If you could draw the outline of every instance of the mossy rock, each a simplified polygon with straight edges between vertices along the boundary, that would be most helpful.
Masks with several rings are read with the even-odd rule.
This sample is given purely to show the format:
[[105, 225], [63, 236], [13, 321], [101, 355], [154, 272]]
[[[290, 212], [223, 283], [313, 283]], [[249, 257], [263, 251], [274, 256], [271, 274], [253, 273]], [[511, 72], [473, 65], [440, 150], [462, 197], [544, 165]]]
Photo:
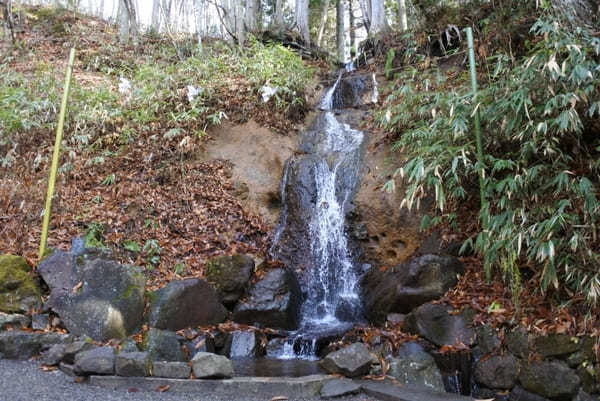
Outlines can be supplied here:
[[8, 313], [27, 313], [30, 309], [41, 307], [41, 302], [40, 289], [36, 279], [31, 275], [31, 268], [27, 262], [23, 257], [5, 254], [7, 255], [0, 255], [0, 311]]
[[227, 255], [214, 258], [207, 262], [206, 279], [214, 286], [218, 293], [222, 302], [229, 307], [233, 306], [245, 292], [248, 286], [253, 273], [255, 265], [253, 259], [246, 255], [237, 254], [235, 255]]

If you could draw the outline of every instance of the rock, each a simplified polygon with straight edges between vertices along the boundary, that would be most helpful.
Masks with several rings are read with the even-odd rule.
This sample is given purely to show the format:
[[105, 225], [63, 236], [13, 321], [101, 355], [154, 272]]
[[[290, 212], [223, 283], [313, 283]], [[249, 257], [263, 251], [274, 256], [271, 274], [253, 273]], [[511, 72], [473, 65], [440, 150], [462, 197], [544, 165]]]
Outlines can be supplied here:
[[500, 401], [509, 401], [509, 393], [504, 392], [500, 390], [494, 390], [483, 387], [477, 386], [473, 391], [471, 395], [473, 399], [481, 400]]
[[256, 333], [251, 331], [233, 331], [231, 338], [231, 345], [229, 351], [229, 357], [233, 359], [234, 358], [243, 358], [254, 357], [258, 355], [260, 342], [256, 335]]
[[78, 353], [95, 349], [97, 347], [88, 337], [88, 339], [73, 341], [72, 343], [65, 345], [64, 356], [62, 361], [68, 364], [74, 364], [75, 356]]
[[192, 367], [195, 377], [200, 379], [207, 378], [231, 378], [234, 374], [234, 369], [233, 364], [227, 357], [210, 353], [198, 352], [192, 360]]
[[595, 376], [598, 374], [597, 369], [599, 369], [592, 364], [583, 364], [577, 367], [576, 372], [581, 381], [581, 386], [584, 391], [588, 393], [596, 393], [600, 388], [600, 377]]
[[74, 366], [75, 372], [80, 375], [113, 375], [115, 371], [115, 349], [109, 346], [103, 346], [90, 350], [81, 352], [75, 355]]
[[562, 356], [571, 354], [579, 350], [581, 346], [579, 339], [575, 337], [565, 334], [548, 334], [550, 335], [536, 337], [533, 341], [533, 349], [543, 357], [558, 356]]
[[144, 377], [149, 376], [152, 364], [150, 356], [147, 352], [121, 352], [116, 356], [115, 363], [115, 371], [117, 376], [136, 377]]
[[247, 289], [255, 266], [254, 260], [250, 257], [245, 255], [226, 255], [214, 258], [207, 262], [206, 279], [213, 284], [217, 291], [223, 304], [229, 307], [233, 307]]
[[495, 329], [491, 326], [487, 325], [483, 325], [475, 327], [477, 338], [477, 342], [483, 354], [487, 354], [491, 353], [499, 347], [501, 343]]
[[38, 354], [56, 344], [66, 344], [73, 341], [73, 337], [67, 334], [49, 333], [36, 333], [16, 331], [0, 332], [0, 351], [6, 359], [27, 359]]
[[150, 307], [149, 322], [150, 326], [155, 328], [176, 331], [189, 327], [213, 325], [223, 322], [227, 317], [227, 309], [220, 303], [218, 295], [214, 288], [207, 281], [200, 279], [187, 279], [168, 283], [164, 288], [154, 292], [150, 295]]
[[368, 374], [373, 358], [367, 347], [362, 343], [354, 343], [328, 355], [320, 362], [320, 366], [329, 373], [336, 374], [341, 374], [348, 377], [356, 377]]
[[387, 374], [397, 379], [400, 384], [413, 385], [430, 388], [437, 391], [444, 391], [444, 385], [440, 371], [437, 366], [433, 357], [424, 351], [422, 347], [416, 343], [406, 343], [400, 349], [397, 356], [388, 358], [390, 368]]
[[0, 331], [5, 330], [10, 328], [15, 329], [25, 328], [30, 326], [31, 322], [31, 318], [29, 316], [20, 314], [8, 314], [0, 312]]
[[5, 254], [7, 255], [0, 255], [0, 312], [13, 313], [26, 313], [33, 309], [37, 309], [41, 307], [41, 301], [40, 290], [37, 282], [31, 274], [32, 269], [24, 258], [18, 256]]
[[187, 361], [187, 358], [180, 345], [177, 334], [175, 332], [156, 329], [150, 329], [145, 335], [143, 345], [144, 343], [144, 350], [149, 353], [153, 361]]
[[49, 366], [54, 366], [59, 364], [63, 359], [65, 355], [65, 350], [66, 346], [63, 344], [56, 344], [51, 346], [48, 350], [42, 353], [41, 364]]
[[404, 329], [410, 333], [418, 334], [435, 344], [439, 346], [448, 345], [455, 345], [461, 343], [469, 346], [474, 344], [476, 335], [474, 331], [468, 324], [463, 315], [450, 315], [448, 312], [452, 309], [446, 306], [433, 304], [424, 304], [411, 312], [406, 318], [404, 325]]
[[596, 396], [597, 397], [592, 396], [586, 392], [582, 389], [580, 389], [573, 401], [598, 401], [598, 397]]
[[509, 401], [548, 401], [548, 399], [536, 394], [529, 392], [518, 386], [515, 386], [511, 391], [509, 395]]
[[145, 278], [140, 268], [132, 266], [124, 266], [106, 258], [106, 253], [98, 250], [85, 250], [84, 254], [75, 254], [57, 251], [40, 263], [38, 271], [51, 290], [48, 304], [59, 316], [70, 333], [80, 336], [88, 336], [97, 341], [105, 341], [112, 338], [124, 338], [141, 326], [144, 309], [144, 300]]
[[530, 352], [529, 343], [529, 337], [527, 332], [524, 328], [520, 327], [510, 332], [509, 332], [506, 338], [507, 347], [510, 353], [520, 358], [527, 358]]
[[390, 313], [389, 315], [388, 313], [386, 320], [390, 323], [394, 325], [399, 325], [403, 324], [406, 317], [406, 315], [397, 313]]
[[383, 323], [389, 313], [408, 313], [415, 308], [425, 303], [439, 298], [444, 295], [446, 291], [456, 285], [458, 275], [464, 272], [464, 265], [457, 259], [451, 256], [423, 255], [387, 271], [382, 271], [377, 268], [372, 268], [364, 277], [361, 283], [365, 309], [370, 322]]
[[188, 363], [184, 362], [177, 362], [155, 361], [153, 364], [153, 376], [158, 377], [170, 378], [181, 379], [189, 379], [191, 372], [191, 368]]
[[489, 358], [484, 358], [478, 361], [475, 367], [474, 376], [477, 382], [478, 383], [492, 389], [511, 389], [515, 385], [519, 372], [519, 366], [516, 358], [510, 354], [503, 356], [493, 356]]
[[334, 379], [324, 384], [320, 392], [321, 398], [331, 398], [344, 396], [356, 394], [360, 392], [360, 385], [356, 383], [349, 379]]
[[267, 343], [266, 350], [266, 354], [268, 358], [276, 358], [284, 354], [284, 348], [288, 342], [288, 338], [273, 338]]
[[37, 314], [32, 316], [32, 329], [37, 330], [45, 330], [50, 327], [50, 318], [48, 314]]
[[188, 341], [184, 344], [188, 351], [188, 354], [192, 357], [198, 352], [206, 352], [215, 353], [216, 351], [215, 342], [214, 338], [209, 335], [202, 335], [195, 338], [191, 341]]
[[520, 366], [519, 381], [524, 389], [531, 392], [553, 400], [570, 400], [576, 393], [579, 387], [581, 381], [577, 374], [567, 366], [564, 362], [558, 361], [522, 361]]
[[130, 338], [127, 338], [120, 343], [120, 351], [123, 352], [138, 352], [139, 350], [137, 343], [134, 339]]
[[299, 322], [299, 314], [302, 299], [299, 284], [292, 272], [284, 269], [273, 269], [262, 280], [258, 282], [251, 288], [249, 299], [245, 302], [238, 304], [235, 309], [233, 319], [235, 322], [252, 325], [257, 324], [267, 327], [289, 330], [297, 329]]

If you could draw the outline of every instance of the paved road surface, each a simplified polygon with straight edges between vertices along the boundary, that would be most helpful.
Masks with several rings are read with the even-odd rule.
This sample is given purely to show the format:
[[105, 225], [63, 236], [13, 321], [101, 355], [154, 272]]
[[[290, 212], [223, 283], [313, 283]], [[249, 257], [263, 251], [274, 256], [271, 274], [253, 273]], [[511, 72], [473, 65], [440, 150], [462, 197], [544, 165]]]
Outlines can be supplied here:
[[[85, 384], [75, 383], [73, 378], [66, 375], [59, 371], [47, 372], [41, 371], [39, 363], [32, 361], [17, 361], [0, 359], [0, 401], [148, 401], [253, 401], [269, 401], [271, 397], [259, 398], [243, 398], [243, 394], [236, 398], [227, 397], [227, 398], [206, 394], [196, 394], [145, 392], [130, 392], [109, 390], [92, 386]], [[363, 395], [341, 399], [339, 397], [335, 400], [356, 401], [371, 401], [373, 398]]]

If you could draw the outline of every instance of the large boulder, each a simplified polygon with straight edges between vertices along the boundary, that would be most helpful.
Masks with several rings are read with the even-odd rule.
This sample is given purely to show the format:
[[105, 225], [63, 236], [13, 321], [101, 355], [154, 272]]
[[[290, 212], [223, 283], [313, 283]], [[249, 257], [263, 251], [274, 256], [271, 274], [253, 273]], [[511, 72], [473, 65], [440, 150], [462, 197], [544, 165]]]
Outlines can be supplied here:
[[244, 293], [249, 285], [250, 280], [253, 273], [255, 265], [254, 261], [251, 257], [244, 255], [226, 255], [214, 258], [207, 262], [206, 279], [213, 284], [217, 291], [222, 302], [229, 307], [233, 307]]
[[71, 335], [55, 333], [36, 333], [16, 331], [0, 332], [0, 352], [6, 359], [26, 359], [39, 354], [43, 351], [48, 349], [56, 344], [67, 344], [73, 341], [73, 337]]
[[233, 364], [229, 359], [224, 356], [208, 353], [200, 352], [196, 354], [192, 360], [192, 367], [195, 377], [200, 379], [217, 378], [231, 378], [234, 374], [234, 369]]
[[469, 346], [474, 344], [476, 337], [475, 333], [464, 314], [450, 315], [451, 308], [447, 306], [429, 303], [421, 306], [412, 311], [406, 318], [404, 328], [410, 333], [417, 334], [425, 338], [438, 346], [462, 344]]
[[581, 381], [577, 374], [572, 370], [562, 361], [529, 361], [523, 360], [520, 365], [519, 381], [524, 389], [531, 392], [546, 398], [559, 401], [566, 400], [571, 400], [578, 390]]
[[38, 271], [51, 290], [48, 305], [58, 314], [71, 334], [88, 337], [98, 341], [105, 341], [112, 338], [123, 338], [140, 327], [143, 319], [144, 303], [145, 276], [140, 268], [132, 266], [125, 266], [107, 258], [106, 254], [101, 251], [87, 250], [82, 253], [70, 253], [58, 251], [47, 258], [38, 266]]
[[144, 336], [143, 345], [144, 351], [148, 352], [152, 360], [159, 361], [187, 361], [187, 357], [183, 350], [176, 333], [171, 331], [155, 329], [153, 328], [148, 331]]
[[13, 313], [24, 313], [28, 312], [32, 309], [38, 309], [41, 305], [41, 301], [40, 290], [37, 282], [32, 275], [31, 268], [25, 259], [19, 256], [11, 255], [0, 255], [0, 312]]
[[441, 373], [435, 362], [434, 358], [426, 352], [421, 346], [416, 343], [406, 343], [400, 349], [395, 357], [387, 358], [390, 365], [388, 375], [393, 377], [402, 384], [428, 387], [434, 390], [444, 392], [444, 385]]
[[76, 373], [82, 375], [113, 375], [115, 372], [115, 349], [109, 346], [103, 346], [105, 347], [100, 347], [87, 351], [80, 352], [75, 356], [74, 367]]
[[475, 366], [474, 376], [477, 383], [489, 388], [496, 389], [512, 389], [516, 382], [519, 372], [519, 367], [517, 359], [513, 356], [509, 354], [502, 356], [493, 356], [480, 359]]
[[214, 288], [207, 282], [201, 279], [187, 279], [178, 281], [173, 281], [150, 295], [150, 304], [149, 323], [151, 327], [175, 331], [189, 327], [213, 325], [223, 322], [227, 317], [227, 310], [221, 303], [218, 295]]
[[117, 355], [115, 361], [115, 371], [117, 376], [136, 377], [142, 377], [149, 376], [151, 371], [152, 363], [150, 356], [147, 352], [122, 352]]
[[299, 322], [299, 315], [302, 298], [299, 284], [293, 273], [285, 269], [273, 269], [262, 280], [258, 282], [251, 288], [249, 297], [247, 301], [239, 304], [235, 307], [233, 319], [235, 322], [252, 325], [259, 324], [265, 327], [276, 328], [291, 330], [297, 329]]
[[383, 323], [389, 313], [408, 313], [415, 308], [425, 303], [439, 298], [444, 295], [446, 291], [456, 285], [458, 275], [464, 272], [464, 265], [457, 259], [451, 256], [423, 255], [387, 271], [382, 271], [377, 268], [373, 268], [367, 273], [362, 281], [362, 285], [364, 304], [367, 316], [373, 322]]
[[365, 375], [368, 373], [373, 362], [373, 357], [366, 346], [362, 343], [355, 343], [329, 354], [320, 362], [320, 366], [329, 373], [336, 374], [340, 374], [351, 378]]

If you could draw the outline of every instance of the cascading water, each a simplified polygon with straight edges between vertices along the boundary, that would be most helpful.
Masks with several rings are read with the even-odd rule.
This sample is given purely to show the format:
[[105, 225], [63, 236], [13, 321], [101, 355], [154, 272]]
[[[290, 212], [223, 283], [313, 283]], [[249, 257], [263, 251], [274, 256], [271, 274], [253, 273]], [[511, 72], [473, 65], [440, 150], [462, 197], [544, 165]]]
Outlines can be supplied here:
[[339, 121], [332, 110], [343, 107], [344, 101], [338, 89], [345, 71], [341, 71], [335, 83], [325, 94], [319, 105], [320, 113], [309, 130], [303, 134], [299, 150], [304, 154], [288, 161], [283, 178], [281, 194], [284, 207], [272, 250], [273, 255], [285, 261], [288, 266], [302, 265], [302, 288], [305, 299], [301, 309], [301, 321], [299, 330], [290, 336], [276, 357], [282, 359], [316, 359], [317, 351], [327, 337], [346, 330], [361, 319], [361, 304], [359, 294], [359, 275], [346, 232], [346, 215], [358, 184], [361, 158], [361, 148], [364, 137], [363, 133]]

